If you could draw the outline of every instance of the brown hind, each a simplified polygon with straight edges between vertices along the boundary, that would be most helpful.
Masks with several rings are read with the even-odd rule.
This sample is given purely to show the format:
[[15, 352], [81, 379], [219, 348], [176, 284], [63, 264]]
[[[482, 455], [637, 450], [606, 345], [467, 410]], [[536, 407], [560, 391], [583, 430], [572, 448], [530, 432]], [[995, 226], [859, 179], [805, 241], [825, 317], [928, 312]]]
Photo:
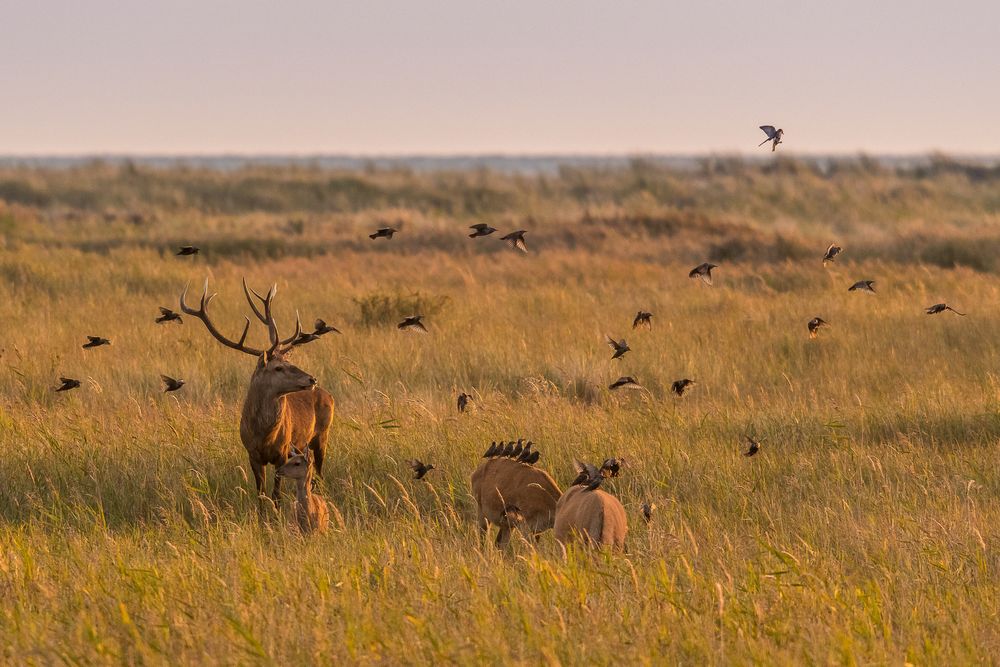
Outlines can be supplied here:
[[[269, 349], [255, 349], [245, 344], [250, 325], [249, 317], [238, 342], [227, 338], [214, 326], [207, 312], [209, 302], [217, 295], [208, 293], [208, 279], [198, 309], [190, 308], [185, 301], [187, 287], [180, 296], [180, 308], [185, 313], [200, 319], [213, 337], [225, 346], [258, 357], [258, 362], [252, 375], [243, 406], [240, 427], [241, 440], [248, 453], [258, 495], [265, 495], [266, 465], [281, 466], [286, 462], [293, 447], [300, 450], [308, 447], [312, 452], [316, 474], [321, 477], [335, 401], [326, 390], [319, 388], [314, 377], [287, 361], [286, 357], [301, 332], [301, 325], [297, 317], [295, 333], [287, 339], [280, 340], [272, 311], [272, 303], [276, 290], [275, 286], [263, 297], [243, 283], [245, 295], [255, 316], [267, 326], [270, 343]], [[276, 504], [279, 499], [281, 480], [275, 476], [271, 497]], [[262, 303], [263, 310], [254, 302], [254, 296]]]

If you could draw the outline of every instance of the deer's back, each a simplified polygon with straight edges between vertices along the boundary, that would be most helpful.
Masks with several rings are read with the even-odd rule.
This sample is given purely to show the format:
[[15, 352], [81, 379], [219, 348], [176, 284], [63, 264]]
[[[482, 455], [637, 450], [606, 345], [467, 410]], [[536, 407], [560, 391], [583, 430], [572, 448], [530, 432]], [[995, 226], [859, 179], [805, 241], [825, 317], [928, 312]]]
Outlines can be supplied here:
[[479, 507], [480, 517], [498, 526], [503, 518], [505, 505], [514, 505], [519, 508], [532, 532], [541, 532], [552, 527], [555, 518], [556, 504], [562, 494], [554, 479], [544, 470], [506, 458], [496, 458], [484, 461], [472, 475], [472, 491]]
[[590, 543], [624, 550], [627, 531], [627, 520], [624, 509], [619, 500], [601, 489], [588, 491], [582, 486], [574, 486], [566, 492], [557, 504], [554, 530], [556, 538], [564, 543], [578, 537]]

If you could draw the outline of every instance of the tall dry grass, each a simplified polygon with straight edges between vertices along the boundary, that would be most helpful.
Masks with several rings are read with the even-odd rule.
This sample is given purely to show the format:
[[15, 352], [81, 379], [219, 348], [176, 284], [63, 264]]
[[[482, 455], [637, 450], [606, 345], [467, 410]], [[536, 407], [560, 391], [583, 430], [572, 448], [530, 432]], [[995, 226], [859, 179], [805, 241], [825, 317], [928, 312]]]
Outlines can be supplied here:
[[[511, 212], [509, 222], [531, 219], [530, 256], [510, 252], [497, 240], [462, 237], [466, 219], [373, 201], [354, 212], [182, 213], [158, 207], [153, 223], [104, 218], [86, 207], [8, 202], [0, 270], [5, 296], [0, 302], [0, 658], [12, 663], [550, 663], [969, 663], [998, 655], [1000, 475], [995, 462], [1000, 433], [998, 277], [990, 271], [877, 258], [875, 242], [824, 269], [819, 262], [830, 223], [810, 227], [789, 208], [787, 230], [757, 219], [723, 223], [698, 203], [671, 235], [631, 229], [608, 203], [576, 218]], [[186, 282], [197, 290], [207, 274], [220, 294], [213, 304], [220, 325], [235, 334], [242, 320], [241, 275], [260, 286], [276, 280], [279, 324], [322, 317], [345, 331], [302, 348], [295, 359], [333, 393], [338, 405], [322, 492], [343, 519], [329, 535], [301, 538], [281, 515], [258, 517], [237, 428], [239, 407], [253, 361], [214, 343], [198, 322], [156, 327], [156, 306], [173, 306]], [[500, 553], [478, 536], [467, 480], [491, 439], [530, 436], [543, 452], [541, 463], [564, 486], [572, 478], [571, 460], [625, 456], [630, 466], [610, 487], [624, 502], [632, 525], [627, 556], [563, 552], [550, 537]], [[437, 305], [426, 336], [406, 335], [365, 315], [359, 304], [416, 294]], [[712, 288], [686, 278], [687, 269], [708, 257], [705, 237], [753, 249], [721, 263]], [[405, 232], [388, 244], [355, 239], [376, 220], [406, 219]], [[973, 198], [970, 227], [993, 239], [995, 211]], [[474, 175], [425, 177], [427, 192], [465, 191]], [[537, 200], [531, 211], [556, 207], [541, 181], [510, 179]], [[606, 384], [625, 373], [639, 378], [648, 391], [613, 395]], [[192, 261], [171, 257], [169, 244], [183, 240], [203, 244], [206, 253]], [[415, 456], [438, 465], [425, 483], [410, 480], [405, 460]], [[772, 187], [808, 191], [815, 174], [781, 173]], [[198, 176], [144, 174], [146, 192], [174, 191], [170, 180]], [[613, 362], [603, 334], [627, 337], [634, 351]], [[944, 299], [970, 315], [926, 317], [921, 308]], [[71, 182], [90, 192], [85, 175], [40, 173], [17, 178]], [[63, 395], [51, 392], [60, 373], [84, 379], [83, 389]], [[750, 460], [739, 455], [744, 432], [764, 438], [762, 452]], [[159, 372], [189, 381], [177, 395], [159, 393]], [[631, 319], [639, 308], [654, 312], [653, 331], [630, 331]], [[798, 245], [762, 253], [754, 244], [780, 233]], [[925, 223], [906, 216], [885, 222], [887, 236]], [[86, 333], [112, 337], [111, 348], [82, 351]], [[473, 410], [458, 415], [453, 400], [460, 389], [475, 395]], [[875, 278], [878, 296], [847, 293], [847, 285]], [[668, 388], [682, 376], [700, 383], [680, 400]], [[805, 323], [818, 314], [832, 325], [809, 341]], [[660, 507], [648, 528], [637, 511], [648, 500]], [[716, 176], [665, 174], [661, 178], [713, 181]], [[599, 178], [626, 181], [635, 174], [608, 173]], [[268, 238], [284, 251], [260, 253]], [[942, 238], [962, 238], [958, 222]], [[898, 175], [859, 174], [858, 182]], [[283, 175], [293, 183], [323, 176]], [[375, 174], [359, 180], [418, 177]]]

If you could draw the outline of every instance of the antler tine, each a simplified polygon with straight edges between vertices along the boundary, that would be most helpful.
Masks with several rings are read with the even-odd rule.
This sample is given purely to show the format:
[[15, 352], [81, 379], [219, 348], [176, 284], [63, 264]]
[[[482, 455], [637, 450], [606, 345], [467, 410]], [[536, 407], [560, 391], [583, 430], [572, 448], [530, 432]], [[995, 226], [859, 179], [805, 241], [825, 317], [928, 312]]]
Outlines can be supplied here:
[[267, 321], [264, 314], [260, 310], [253, 300], [252, 296], [258, 298], [261, 302], [265, 302], [265, 298], [260, 295], [257, 291], [248, 286], [245, 275], [242, 280], [245, 295], [249, 304], [255, 315], [262, 323], [267, 324]]
[[237, 343], [222, 334], [212, 322], [207, 312], [208, 306], [217, 293], [208, 294], [209, 281], [206, 279], [203, 293], [200, 300], [199, 308], [196, 310], [187, 305], [186, 300], [189, 285], [186, 285], [180, 297], [180, 309], [185, 313], [201, 320], [211, 335], [223, 345], [254, 356], [261, 356], [264, 351], [244, 345], [249, 330], [250, 321], [247, 317], [243, 333]]
[[296, 309], [296, 321], [295, 330], [292, 336], [281, 341], [280, 346], [283, 351], [286, 351], [292, 347], [294, 342], [300, 337], [303, 331], [299, 312]]
[[272, 284], [267, 296], [264, 300], [264, 312], [268, 329], [271, 346], [269, 352], [272, 353], [277, 350], [281, 342], [278, 334], [276, 322], [275, 322], [272, 309], [272, 301], [276, 292], [276, 284]]

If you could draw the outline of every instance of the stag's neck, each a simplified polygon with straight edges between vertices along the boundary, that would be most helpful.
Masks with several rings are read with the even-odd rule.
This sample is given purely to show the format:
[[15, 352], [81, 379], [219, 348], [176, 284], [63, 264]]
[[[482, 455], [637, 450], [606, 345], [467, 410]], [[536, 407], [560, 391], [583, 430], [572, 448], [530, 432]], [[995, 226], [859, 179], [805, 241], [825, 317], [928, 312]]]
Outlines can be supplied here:
[[251, 382], [244, 404], [242, 418], [244, 423], [250, 427], [250, 431], [267, 440], [283, 421], [286, 404], [284, 397], [266, 391], [259, 384]]

